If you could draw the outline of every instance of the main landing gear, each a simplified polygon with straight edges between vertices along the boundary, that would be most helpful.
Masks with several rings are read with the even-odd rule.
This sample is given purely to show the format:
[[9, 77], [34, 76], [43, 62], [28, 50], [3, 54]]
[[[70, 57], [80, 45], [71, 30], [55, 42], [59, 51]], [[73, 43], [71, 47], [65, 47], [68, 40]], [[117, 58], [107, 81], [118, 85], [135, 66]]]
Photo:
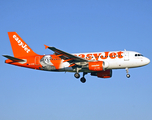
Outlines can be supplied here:
[[130, 74], [128, 74], [129, 70], [130, 69], [126, 68], [126, 73], [127, 73], [126, 77], [129, 78], [130, 78]]
[[[83, 73], [83, 77], [79, 80], [83, 83], [87, 82], [86, 81], [85, 77], [84, 76], [88, 73], [84, 72]], [[80, 78], [80, 74], [78, 73], [76, 73], [74, 74], [75, 78]]]
[[75, 78], [78, 78], [76, 79], [80, 78], [80, 74], [79, 73], [76, 73], [74, 74]]

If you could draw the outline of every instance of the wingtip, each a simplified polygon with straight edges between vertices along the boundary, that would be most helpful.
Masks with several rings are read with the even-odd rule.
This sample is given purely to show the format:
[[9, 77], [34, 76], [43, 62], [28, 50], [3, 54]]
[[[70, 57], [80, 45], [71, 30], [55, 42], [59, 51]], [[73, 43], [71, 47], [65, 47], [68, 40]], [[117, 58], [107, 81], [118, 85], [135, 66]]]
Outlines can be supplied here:
[[50, 46], [45, 45], [44, 44], [45, 48], [46, 49]]

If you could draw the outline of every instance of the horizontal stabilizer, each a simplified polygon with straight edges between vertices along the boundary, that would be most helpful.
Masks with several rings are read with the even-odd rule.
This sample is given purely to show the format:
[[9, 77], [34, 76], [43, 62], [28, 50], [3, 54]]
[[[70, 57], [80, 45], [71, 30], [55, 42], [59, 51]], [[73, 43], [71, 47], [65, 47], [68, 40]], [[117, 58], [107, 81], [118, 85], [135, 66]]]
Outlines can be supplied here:
[[13, 61], [14, 62], [24, 62], [25, 60], [17, 58], [10, 56], [6, 55], [2, 55], [5, 57]]

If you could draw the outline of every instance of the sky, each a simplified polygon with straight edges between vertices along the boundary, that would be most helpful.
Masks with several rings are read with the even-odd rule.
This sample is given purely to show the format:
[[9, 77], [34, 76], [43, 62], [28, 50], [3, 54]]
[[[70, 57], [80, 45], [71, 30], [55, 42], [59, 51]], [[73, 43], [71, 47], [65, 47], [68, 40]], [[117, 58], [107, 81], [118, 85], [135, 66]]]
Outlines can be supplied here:
[[95, 77], [88, 74], [85, 76], [87, 80], [85, 84], [82, 83], [74, 77], [74, 73], [54, 72], [47, 72], [13, 66], [3, 62], [7, 59], [1, 55], [13, 55], [7, 32], [13, 31], [17, 32], [28, 45], [38, 54], [53, 54], [53, 52], [45, 48], [44, 45], [53, 46], [67, 52], [72, 53], [95, 52], [114, 51], [125, 50], [136, 51], [142, 54], [152, 60], [152, 6], [152, 1], [148, 0], [128, 0], [124, 1], [120, 0], [57, 0], [27, 0], [23, 1], [19, 0], [0, 0], [0, 37], [1, 35], [0, 53], [0, 120], [72, 120], [152, 120], [152, 81], [151, 72], [152, 64], [142, 67], [129, 69], [130, 79], [126, 78], [126, 71], [123, 69], [117, 70], [113, 70], [113, 78], [105, 79]]

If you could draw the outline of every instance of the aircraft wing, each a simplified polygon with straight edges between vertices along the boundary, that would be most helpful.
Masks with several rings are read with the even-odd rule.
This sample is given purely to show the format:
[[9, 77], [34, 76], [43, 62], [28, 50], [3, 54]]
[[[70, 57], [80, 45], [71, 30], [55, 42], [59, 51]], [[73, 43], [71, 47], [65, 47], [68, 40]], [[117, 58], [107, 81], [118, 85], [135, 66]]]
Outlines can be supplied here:
[[63, 51], [54, 47], [50, 47], [45, 45], [46, 50], [47, 48], [55, 52], [55, 54], [59, 56], [60, 58], [65, 60], [66, 61], [71, 62], [69, 63], [82, 62], [88, 62], [88, 60], [81, 58], [77, 56], [71, 54]]

